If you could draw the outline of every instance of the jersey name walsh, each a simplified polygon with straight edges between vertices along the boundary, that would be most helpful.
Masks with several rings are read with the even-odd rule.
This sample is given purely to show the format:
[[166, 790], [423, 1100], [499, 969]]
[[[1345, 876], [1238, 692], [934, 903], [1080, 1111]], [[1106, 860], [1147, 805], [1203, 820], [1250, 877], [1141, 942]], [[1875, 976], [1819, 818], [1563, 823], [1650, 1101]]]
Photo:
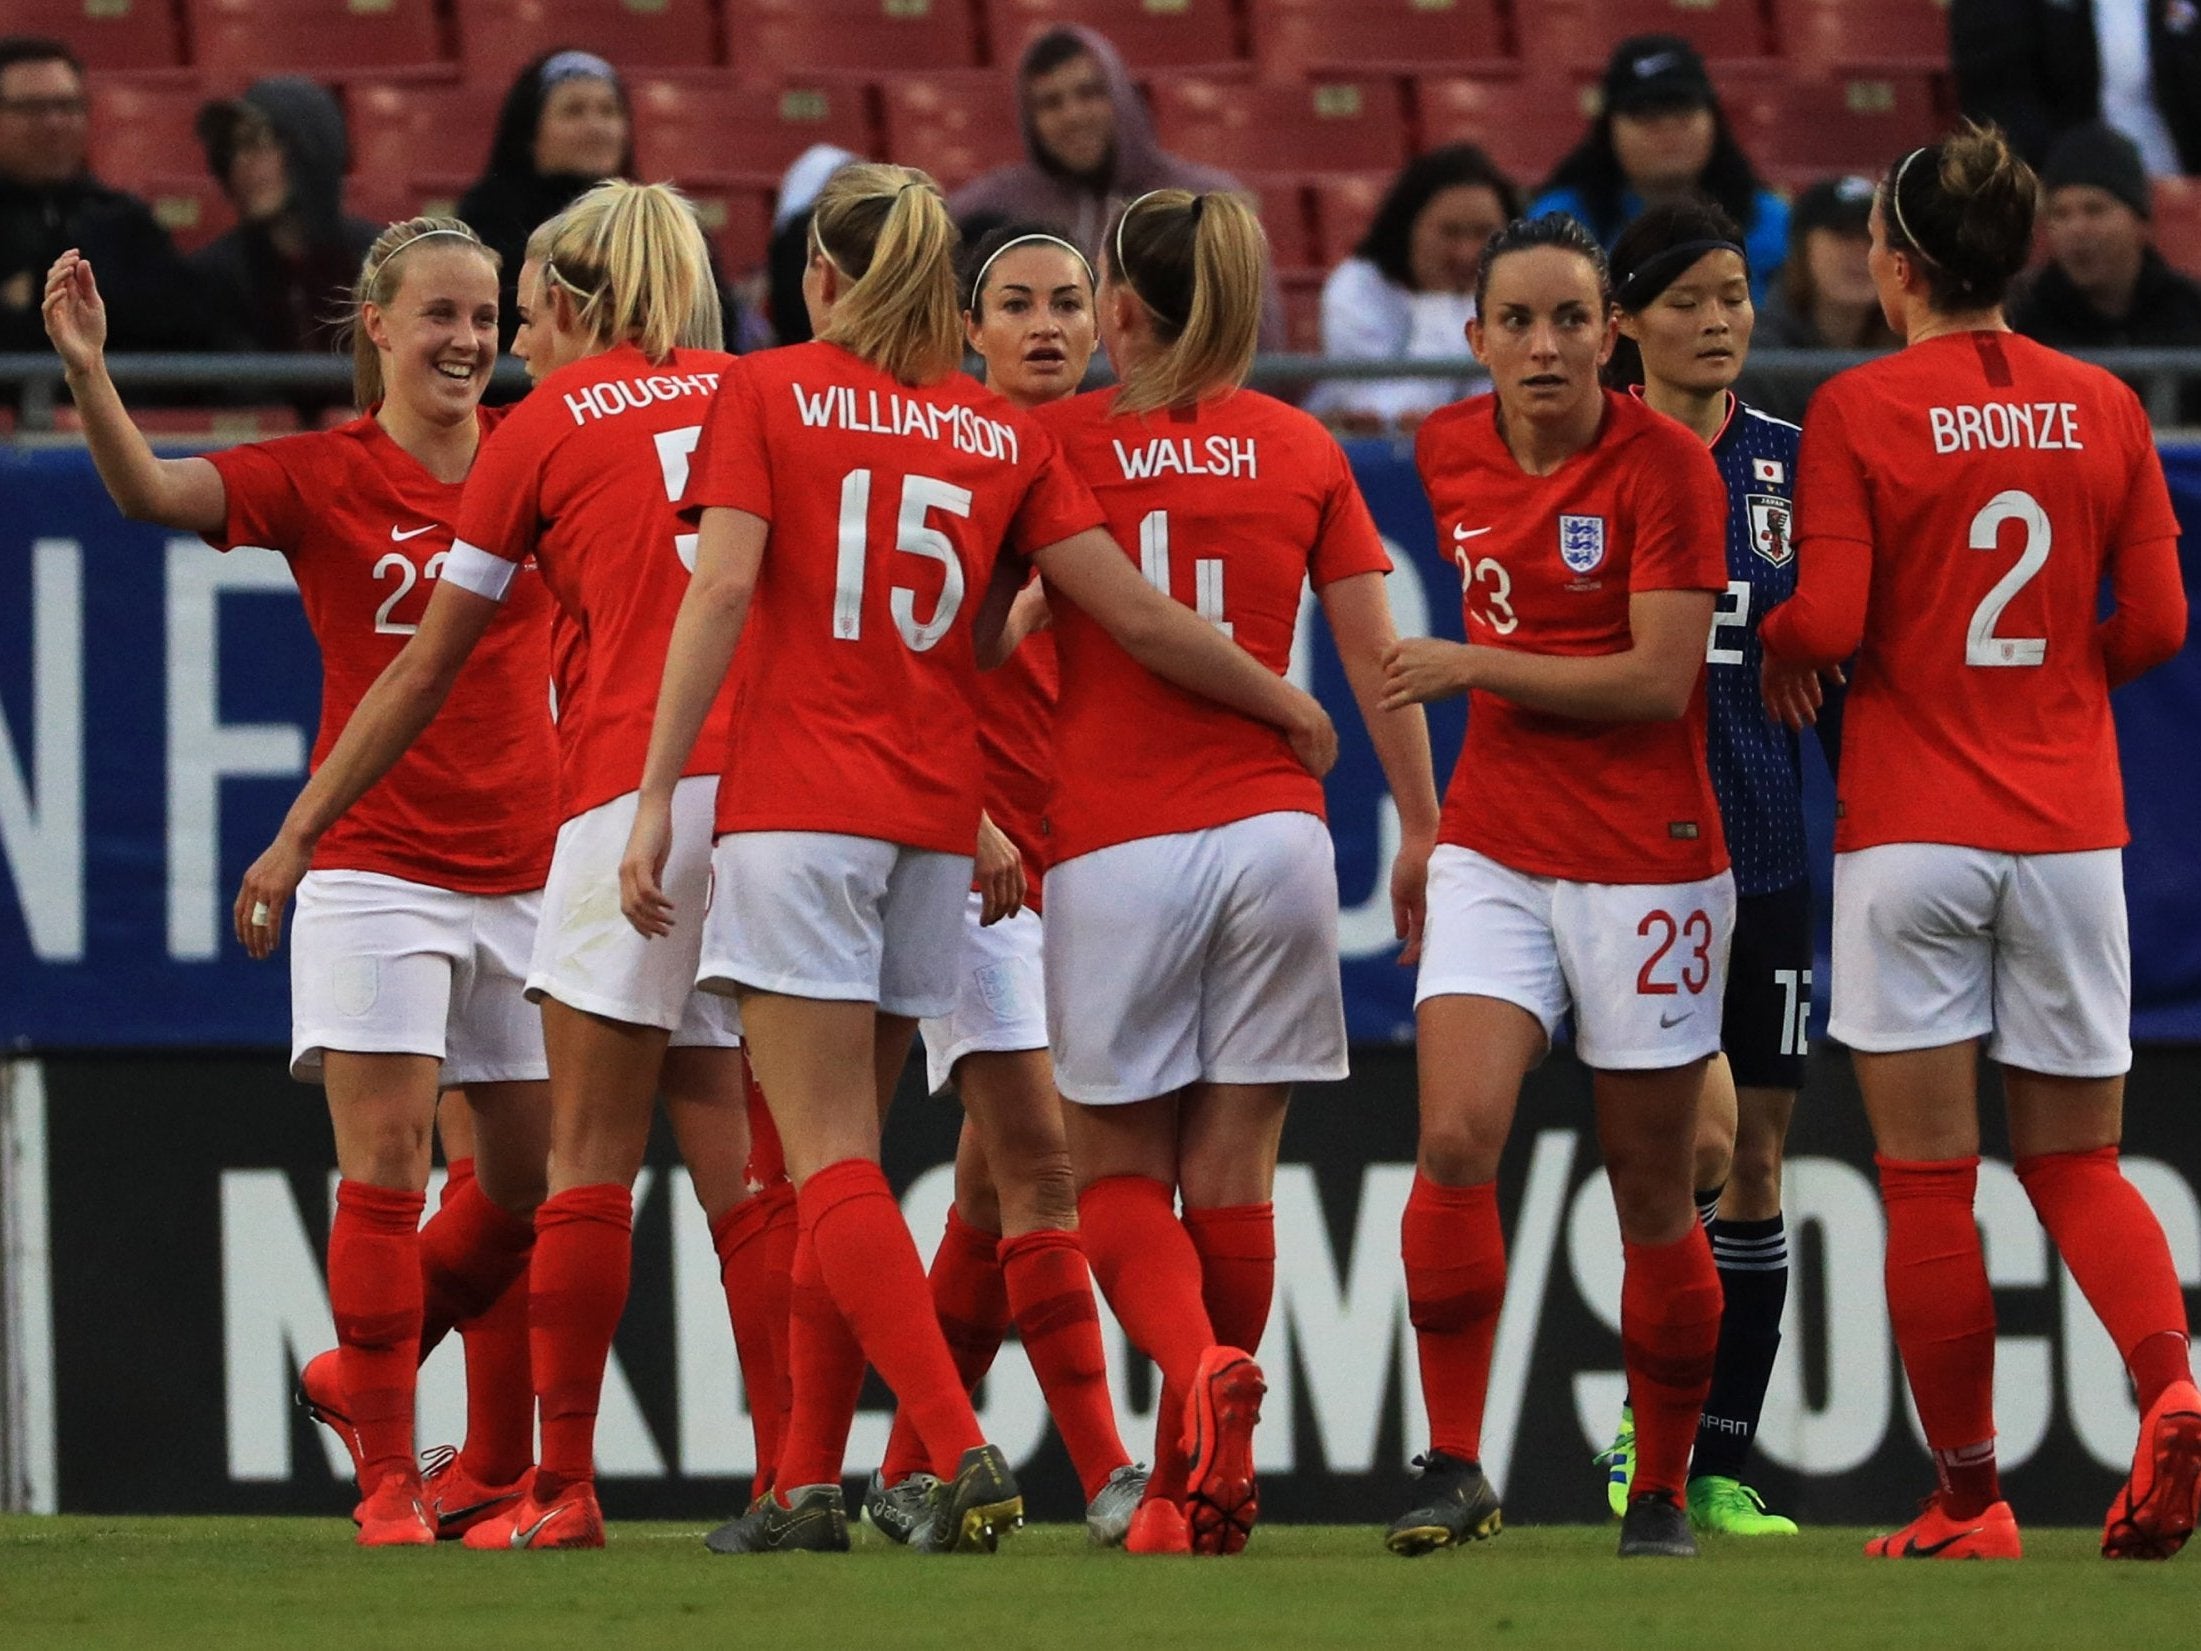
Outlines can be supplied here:
[[1130, 446], [1117, 439], [1112, 444], [1125, 480], [1147, 480], [1166, 475], [1205, 475], [1231, 479], [1258, 479], [1257, 446], [1252, 438], [1237, 438], [1217, 434], [1198, 440], [1191, 438], [1158, 438]]

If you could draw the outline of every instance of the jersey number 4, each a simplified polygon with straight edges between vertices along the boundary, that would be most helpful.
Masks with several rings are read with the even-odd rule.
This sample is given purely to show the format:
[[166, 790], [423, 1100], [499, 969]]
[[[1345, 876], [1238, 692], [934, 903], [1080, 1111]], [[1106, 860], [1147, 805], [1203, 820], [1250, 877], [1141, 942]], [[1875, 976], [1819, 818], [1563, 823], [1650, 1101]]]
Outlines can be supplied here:
[[2007, 606], [2047, 563], [2052, 545], [2052, 527], [2039, 501], [2025, 490], [2011, 489], [1995, 495], [1972, 519], [1967, 540], [1972, 550], [1996, 550], [2001, 527], [2012, 520], [2023, 525], [2026, 534], [2019, 559], [1983, 598], [1970, 619], [1966, 642], [1966, 665], [1977, 667], [2034, 667], [2044, 664], [2047, 648], [2046, 638], [1998, 636], [1996, 628]]
[[[1146, 581], [1166, 595], [1171, 595], [1171, 535], [1168, 511], [1155, 509], [1141, 519], [1139, 532], [1141, 572]], [[1229, 637], [1234, 635], [1234, 625], [1225, 615], [1225, 562], [1219, 558], [1194, 558], [1193, 565], [1195, 580], [1194, 612]]]

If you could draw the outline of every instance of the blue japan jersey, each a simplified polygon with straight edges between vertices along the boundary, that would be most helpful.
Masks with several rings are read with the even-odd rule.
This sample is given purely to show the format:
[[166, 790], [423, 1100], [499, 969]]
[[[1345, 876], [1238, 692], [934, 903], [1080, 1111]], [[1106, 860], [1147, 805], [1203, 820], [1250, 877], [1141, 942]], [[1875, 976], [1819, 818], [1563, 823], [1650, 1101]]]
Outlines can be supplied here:
[[1760, 623], [1767, 612], [1794, 593], [1797, 575], [1792, 510], [1800, 428], [1747, 407], [1738, 398], [1711, 449], [1729, 499], [1726, 553], [1729, 585], [1718, 603], [1708, 651], [1708, 759], [1740, 896], [1772, 893], [1802, 881], [1808, 875], [1799, 737], [1770, 718], [1762, 699]]

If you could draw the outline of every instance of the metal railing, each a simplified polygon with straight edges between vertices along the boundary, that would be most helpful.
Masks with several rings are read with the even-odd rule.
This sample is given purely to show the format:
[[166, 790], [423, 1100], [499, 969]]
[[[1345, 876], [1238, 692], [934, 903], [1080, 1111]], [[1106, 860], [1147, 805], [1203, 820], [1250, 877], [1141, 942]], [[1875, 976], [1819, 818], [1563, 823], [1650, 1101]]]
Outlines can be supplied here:
[[[321, 392], [340, 399], [351, 385], [349, 360], [337, 356], [167, 353], [112, 355], [107, 364], [116, 384], [126, 391], [190, 390], [278, 402], [297, 392]], [[2138, 386], [2151, 419], [2159, 429], [2179, 426], [2181, 392], [2201, 382], [2201, 348], [2118, 348], [2081, 354]], [[1300, 385], [1324, 379], [1470, 378], [1484, 371], [1472, 357], [1423, 361], [1346, 361], [1315, 355], [1277, 354], [1258, 358], [1251, 381], [1257, 386]], [[52, 432], [64, 394], [62, 365], [47, 353], [0, 353], [0, 402], [15, 401], [21, 432]], [[1745, 382], [1812, 386], [1845, 368], [1874, 358], [1874, 352], [1763, 349], [1751, 352]], [[499, 390], [516, 395], [527, 384], [520, 362], [508, 357], [499, 361], [494, 381]]]

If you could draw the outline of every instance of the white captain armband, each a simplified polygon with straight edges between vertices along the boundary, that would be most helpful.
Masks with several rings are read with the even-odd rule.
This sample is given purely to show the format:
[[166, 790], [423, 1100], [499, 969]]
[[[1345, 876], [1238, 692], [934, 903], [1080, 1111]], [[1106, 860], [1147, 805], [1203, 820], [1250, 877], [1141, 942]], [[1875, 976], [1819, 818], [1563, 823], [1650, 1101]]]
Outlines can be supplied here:
[[441, 582], [455, 585], [494, 602], [503, 602], [512, 579], [518, 570], [517, 564], [462, 540], [455, 539], [439, 574]]

